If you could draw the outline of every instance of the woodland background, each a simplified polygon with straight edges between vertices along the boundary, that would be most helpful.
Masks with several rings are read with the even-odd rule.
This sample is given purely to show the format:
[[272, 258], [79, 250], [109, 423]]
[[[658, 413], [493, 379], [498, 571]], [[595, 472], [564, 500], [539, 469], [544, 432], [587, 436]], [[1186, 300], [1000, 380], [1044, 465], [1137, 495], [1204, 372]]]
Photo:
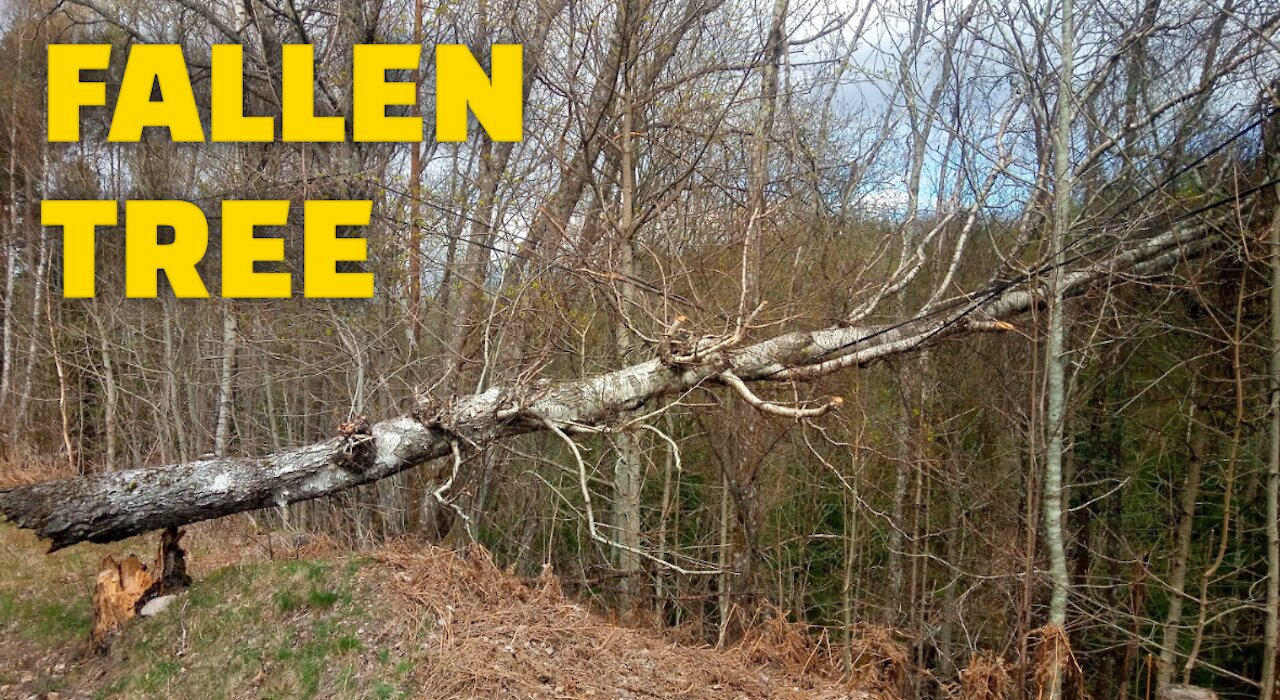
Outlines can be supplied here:
[[[575, 437], [588, 473], [589, 502], [581, 494], [575, 456], [557, 435], [530, 435], [468, 454], [449, 491], [436, 494], [450, 467], [436, 463], [336, 497], [253, 515], [260, 528], [326, 532], [358, 548], [401, 535], [487, 546], [498, 561], [532, 577], [549, 563], [572, 594], [633, 620], [682, 628], [709, 644], [730, 644], [770, 614], [805, 623], [838, 646], [871, 628], [896, 628], [919, 672], [901, 680], [904, 697], [932, 697], [973, 660], [1000, 657], [1027, 674], [1042, 624], [1063, 623], [1082, 674], [1068, 674], [1066, 693], [1105, 698], [1151, 697], [1153, 686], [1188, 680], [1230, 697], [1273, 697], [1274, 676], [1277, 552], [1272, 286], [1279, 6], [1272, 0], [937, 0], [418, 0], [34, 0], [5, 6], [0, 62], [0, 448], [9, 461], [46, 464], [50, 477], [227, 455], [260, 455], [328, 437], [351, 416], [387, 417], [501, 384], [587, 376], [652, 358], [674, 334], [746, 334], [750, 340], [838, 323], [891, 324], [937, 312], [941, 301], [1021, 282], [1045, 298], [1032, 314], [870, 365], [761, 391], [779, 405], [843, 396], [842, 407], [818, 418], [764, 416], [731, 392], [708, 385], [620, 419], [634, 429]], [[86, 110], [82, 144], [47, 145], [43, 110], [45, 45], [58, 42], [112, 43], [118, 49], [107, 77], [110, 102], [131, 43], [182, 43], [203, 108], [207, 108], [209, 44], [245, 44], [250, 114], [277, 114], [281, 43], [317, 45], [320, 114], [350, 114], [350, 45], [412, 42], [469, 44], [480, 58], [493, 42], [525, 45], [525, 141], [493, 144], [478, 127], [467, 144], [174, 144], [152, 129], [140, 144], [107, 144], [108, 110]], [[217, 204], [224, 199], [373, 199], [369, 269], [377, 273], [376, 298], [362, 303], [123, 300], [122, 235], [99, 231], [98, 299], [61, 300], [60, 238], [39, 226], [40, 199], [183, 199], [202, 204], [214, 230], [204, 281], [217, 296]], [[1067, 301], [1055, 297], [1057, 275], [1180, 224], [1203, 226], [1203, 245], [1160, 275], [1115, 275]], [[277, 231], [300, 269], [301, 225]], [[434, 79], [427, 62], [419, 89], [429, 126]], [[587, 533], [587, 510], [618, 543], [608, 548]]]

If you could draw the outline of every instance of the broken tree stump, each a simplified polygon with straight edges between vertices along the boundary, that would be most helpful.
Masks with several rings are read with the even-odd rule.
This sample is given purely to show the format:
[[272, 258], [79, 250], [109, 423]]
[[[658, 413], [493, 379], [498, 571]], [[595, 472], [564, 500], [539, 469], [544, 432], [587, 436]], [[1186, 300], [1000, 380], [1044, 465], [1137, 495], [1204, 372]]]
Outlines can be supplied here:
[[186, 571], [185, 553], [178, 542], [186, 532], [170, 527], [163, 532], [153, 566], [149, 568], [133, 553], [118, 561], [112, 555], [105, 558], [97, 578], [93, 599], [93, 621], [90, 637], [90, 647], [100, 654], [108, 649], [111, 641], [129, 620], [136, 616], [146, 603], [157, 596], [189, 586], [191, 580]]
[[160, 572], [158, 583], [158, 590], [152, 591], [152, 597], [187, 587], [191, 584], [191, 579], [186, 570], [186, 554], [179, 544], [180, 539], [186, 534], [186, 530], [179, 530], [175, 527], [168, 527], [162, 534], [156, 560], [156, 567]]
[[93, 651], [102, 652], [108, 648], [111, 639], [136, 612], [138, 602], [153, 583], [150, 573], [136, 555], [130, 554], [118, 563], [112, 555], [105, 558], [98, 576], [93, 598], [93, 621], [90, 638], [90, 644]]

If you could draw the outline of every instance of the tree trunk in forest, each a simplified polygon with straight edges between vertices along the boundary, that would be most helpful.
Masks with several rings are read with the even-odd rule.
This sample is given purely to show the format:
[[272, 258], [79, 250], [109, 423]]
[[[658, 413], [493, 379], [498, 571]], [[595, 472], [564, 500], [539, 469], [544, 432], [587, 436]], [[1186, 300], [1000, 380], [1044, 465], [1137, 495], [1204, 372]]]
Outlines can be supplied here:
[[[618, 317], [615, 334], [615, 352], [618, 360], [625, 363], [637, 346], [628, 315], [636, 311], [637, 294], [633, 280], [638, 277], [635, 264], [637, 227], [635, 220], [635, 174], [633, 128], [635, 102], [633, 90], [634, 48], [630, 38], [625, 43], [622, 82], [622, 113], [620, 143], [621, 181], [621, 210], [619, 220], [619, 271], [622, 277], [618, 284]], [[633, 594], [639, 589], [641, 513], [641, 501], [643, 482], [643, 457], [638, 436], [633, 431], [622, 431], [614, 437], [613, 443], [616, 457], [613, 484], [613, 524], [615, 536], [623, 546], [617, 549], [617, 567], [621, 575], [621, 597], [624, 609], [631, 606]], [[621, 25], [627, 28], [634, 20], [630, 0], [619, 0], [618, 7]]]
[[1230, 331], [1230, 359], [1231, 381], [1234, 397], [1233, 425], [1230, 436], [1222, 481], [1223, 490], [1220, 525], [1217, 529], [1218, 544], [1216, 558], [1201, 572], [1200, 579], [1197, 616], [1191, 646], [1182, 669], [1183, 684], [1189, 684], [1205, 639], [1209, 621], [1209, 594], [1211, 583], [1216, 581], [1217, 572], [1226, 561], [1232, 534], [1236, 480], [1246, 418], [1244, 367], [1241, 354], [1246, 330], [1244, 320], [1248, 267], [1242, 267], [1236, 284], [1232, 287], [1225, 285], [1219, 287], [1220, 307], [1227, 307], [1226, 290], [1233, 289], [1235, 293], [1235, 306]]
[[861, 477], [861, 436], [850, 448], [850, 477], [844, 484], [842, 491], [844, 542], [843, 552], [844, 562], [841, 585], [841, 605], [843, 633], [842, 666], [845, 674], [851, 676], [854, 671], [853, 644], [854, 632], [854, 569], [857, 556], [856, 544], [859, 540], [858, 518], [859, 514], [859, 485]]
[[760, 302], [760, 261], [762, 253], [763, 222], [768, 212], [765, 189], [768, 179], [769, 146], [776, 115], [781, 63], [787, 49], [786, 24], [788, 0], [774, 0], [771, 20], [765, 46], [766, 59], [763, 64], [761, 80], [761, 103], [759, 116], [754, 128], [750, 159], [747, 207], [748, 219], [745, 231], [741, 277], [742, 288], [738, 312], [738, 323], [743, 324]]
[[[416, 350], [420, 323], [422, 290], [422, 231], [421, 208], [422, 200], [421, 183], [423, 175], [422, 144], [409, 145], [411, 153], [409, 195], [408, 303], [409, 308], [406, 329], [407, 338], [411, 351]], [[414, 0], [413, 42], [420, 47], [423, 43], [423, 25], [424, 11], [423, 0]], [[414, 112], [420, 117], [424, 116], [422, 108], [424, 73], [420, 65], [414, 73]]]
[[888, 584], [884, 609], [884, 625], [891, 627], [897, 627], [901, 622], [904, 599], [904, 584], [905, 536], [907, 501], [911, 472], [911, 453], [910, 442], [912, 421], [910, 400], [912, 383], [910, 379], [911, 372], [918, 364], [907, 359], [897, 371], [895, 379], [901, 394], [899, 404], [902, 408], [901, 420], [895, 427], [897, 452], [894, 468], [894, 485], [888, 525], [887, 552]]
[[171, 300], [161, 301], [162, 321], [162, 360], [164, 367], [165, 394], [170, 425], [180, 461], [190, 459], [190, 453], [185, 426], [186, 421], [181, 410], [181, 403], [179, 389], [178, 362], [173, 331], [175, 323], [172, 311], [174, 304]]
[[[965, 333], [1000, 330], [990, 321], [1014, 317], [1037, 306], [1042, 293], [1004, 282], [985, 293], [954, 299], [937, 310], [890, 326], [835, 326], [821, 330], [790, 332], [737, 349], [720, 336], [693, 341], [690, 353], [664, 356], [602, 375], [556, 383], [544, 380], [456, 399], [448, 405], [372, 425], [369, 436], [340, 437], [259, 458], [218, 458], [99, 474], [0, 491], [0, 514], [50, 540], [53, 550], [84, 541], [108, 542], [153, 530], [256, 509], [312, 499], [366, 484], [450, 453], [452, 441], [481, 447], [507, 437], [546, 429], [550, 426], [598, 425], [671, 394], [706, 385], [724, 384], [761, 412], [795, 419], [796, 413], [753, 395], [749, 383], [802, 381], [869, 364]], [[1078, 293], [1095, 281], [1125, 271], [1137, 274], [1159, 273], [1210, 244], [1202, 228], [1176, 228], [1061, 276], [1058, 294]], [[839, 403], [833, 400], [806, 413], [817, 416]]]
[[617, 17], [606, 56], [593, 85], [583, 118], [582, 145], [562, 167], [555, 192], [541, 204], [523, 243], [521, 253], [513, 263], [513, 279], [523, 281], [529, 272], [525, 266], [537, 256], [538, 250], [565, 230], [591, 177], [593, 167], [603, 149], [607, 136], [603, 125], [611, 109], [623, 60], [623, 47], [629, 40], [623, 17]]
[[732, 407], [730, 415], [737, 416], [740, 434], [733, 449], [727, 451], [730, 456], [728, 484], [735, 535], [730, 537], [730, 571], [728, 594], [731, 604], [730, 614], [727, 620], [722, 620], [721, 639], [735, 644], [750, 627], [750, 618], [755, 615], [758, 600], [756, 588], [757, 565], [759, 560], [760, 500], [758, 480], [766, 449], [763, 445], [766, 421], [747, 405]]
[[[1062, 0], [1061, 52], [1062, 56], [1057, 101], [1058, 122], [1054, 137], [1054, 213], [1050, 245], [1056, 263], [1050, 277], [1049, 328], [1046, 346], [1047, 408], [1045, 420], [1048, 431], [1045, 466], [1044, 511], [1046, 545], [1049, 555], [1052, 586], [1048, 624], [1061, 632], [1065, 632], [1069, 583], [1063, 531], [1063, 468], [1066, 403], [1065, 297], [1063, 283], [1067, 238], [1071, 225], [1072, 174], [1070, 156], [1073, 114], [1072, 94], [1073, 32], [1073, 0]], [[1048, 700], [1061, 700], [1066, 662], [1065, 633], [1051, 633], [1045, 636], [1050, 646], [1046, 696]]]
[[[1020, 573], [1022, 579], [1019, 592], [1020, 602], [1017, 608], [1016, 635], [1018, 646], [1016, 658], [1021, 660], [1025, 672], [1035, 608], [1035, 590], [1037, 546], [1039, 540], [1040, 506], [1042, 502], [1039, 489], [1043, 482], [1040, 476], [1040, 461], [1036, 457], [1036, 443], [1040, 424], [1035, 417], [1035, 412], [1038, 407], [1034, 397], [1039, 393], [1033, 390], [1030, 402], [1032, 411], [1024, 423], [1020, 422], [1011, 451], [1015, 469], [1020, 472], [1023, 486], [1022, 501], [1020, 512], [1023, 528], [1020, 537], [1022, 547], [1019, 556], [1021, 560]], [[1017, 700], [1026, 700], [1027, 688], [1023, 683], [1015, 687]], [[1032, 376], [1037, 376], [1038, 367], [1032, 371]]]
[[[1266, 621], [1264, 631], [1264, 652], [1260, 700], [1275, 700], [1277, 689], [1277, 655], [1280, 651], [1280, 208], [1274, 215], [1270, 231], [1270, 249], [1269, 254], [1272, 275], [1270, 295], [1270, 349], [1269, 423], [1270, 441], [1266, 475], [1267, 553]], [[1272, 155], [1273, 162], [1280, 162], [1280, 155]], [[1275, 189], [1280, 196], [1280, 184]], [[1273, 172], [1280, 169], [1273, 166]]]
[[[957, 609], [957, 589], [960, 584], [959, 577], [955, 572], [948, 571], [945, 575], [947, 580], [943, 587], [943, 602], [940, 610], [941, 620], [939, 624], [938, 661], [938, 675], [941, 681], [948, 682], [954, 680], [956, 672], [953, 642], [956, 623], [959, 613]], [[963, 560], [965, 525], [959, 496], [946, 499], [948, 517], [945, 550], [946, 561], [954, 563], [958, 568]]]
[[455, 391], [461, 391], [464, 384], [464, 374], [470, 360], [467, 351], [467, 341], [474, 329], [475, 309], [479, 307], [485, 295], [493, 255], [492, 224], [497, 188], [512, 151], [511, 143], [495, 144], [486, 136], [480, 146], [481, 172], [475, 209], [471, 215], [470, 233], [465, 242], [464, 260], [460, 268], [451, 274], [458, 287], [450, 295], [452, 305], [446, 313], [446, 365], [452, 369], [450, 386]]
[[229, 447], [233, 405], [234, 376], [238, 338], [238, 329], [236, 316], [234, 311], [228, 303], [223, 309], [222, 361], [220, 374], [214, 447], [214, 456], [225, 457]]
[[1170, 600], [1162, 631], [1156, 686], [1157, 692], [1171, 684], [1182, 623], [1182, 615], [1196, 505], [1198, 504], [1202, 465], [1208, 428], [1196, 419], [1196, 383], [1193, 378], [1188, 419], [1188, 464], [1178, 517], [1176, 537], [1169, 580]]
[[101, 306], [89, 311], [97, 330], [102, 371], [100, 378], [105, 400], [103, 423], [105, 434], [105, 460], [104, 467], [108, 470], [117, 469], [118, 437], [117, 411], [118, 407], [118, 395], [110, 337], [99, 313]]
[[[40, 330], [50, 267], [50, 245], [46, 237], [37, 235], [34, 244], [37, 248], [36, 265], [33, 271], [32, 286], [33, 290], [28, 341], [26, 352], [26, 360], [22, 374], [22, 387], [18, 395], [18, 401], [14, 415], [24, 425], [29, 425], [28, 407], [31, 399], [37, 359], [40, 355]], [[28, 180], [29, 197], [28, 206], [34, 208], [34, 200], [38, 198], [35, 189]], [[41, 180], [41, 191], [43, 191], [43, 174]]]
[[[1111, 610], [1125, 611], [1128, 588], [1122, 583], [1125, 575], [1123, 565], [1126, 555], [1126, 544], [1124, 535], [1125, 487], [1122, 482], [1118, 492], [1111, 495], [1105, 507], [1104, 544], [1103, 552], [1105, 577], [1109, 584], [1107, 599]], [[1122, 369], [1120, 376], [1110, 383], [1111, 387], [1105, 406], [1109, 426], [1106, 444], [1107, 461], [1117, 478], [1122, 478], [1126, 464], [1124, 448], [1124, 418], [1122, 414], [1123, 386], [1127, 380]], [[1117, 626], [1108, 632], [1110, 652], [1104, 665], [1102, 683], [1094, 696], [1117, 693], [1127, 682], [1126, 649], [1130, 642], [1122, 626]]]
[[717, 563], [721, 572], [717, 578], [718, 634], [717, 648], [725, 648], [729, 627], [729, 621], [733, 611], [731, 572], [732, 567], [730, 529], [730, 479], [728, 469], [722, 463], [721, 496], [719, 508], [719, 535], [717, 551]]
[[[786, 25], [788, 0], [774, 0], [768, 32], [765, 40], [760, 89], [760, 107], [753, 129], [750, 146], [745, 232], [743, 237], [740, 276], [740, 293], [736, 322], [737, 328], [746, 330], [761, 303], [761, 259], [763, 248], [764, 220], [768, 213], [766, 191], [768, 181], [770, 144], [776, 116], [781, 64], [787, 48]], [[738, 426], [742, 433], [723, 464], [738, 536], [730, 539], [729, 567], [733, 572], [722, 579], [725, 589], [721, 593], [720, 645], [735, 641], [745, 627], [743, 617], [752, 614], [759, 514], [757, 476], [761, 461], [758, 446], [761, 423], [757, 416], [748, 414]]]
[[[934, 122], [929, 116], [937, 110], [950, 75], [951, 60], [943, 59], [941, 75], [925, 102], [915, 89], [912, 74], [921, 49], [929, 9], [926, 0], [917, 0], [912, 7], [913, 15], [907, 48], [903, 52], [898, 66], [899, 80], [905, 95], [904, 103], [910, 135], [910, 157], [906, 182], [906, 206], [898, 268], [891, 278], [895, 280], [906, 275], [916, 259], [911, 252], [926, 236], [924, 223], [919, 214], [923, 173], [929, 156], [928, 145]], [[906, 586], [905, 562], [908, 556], [906, 541], [908, 495], [914, 470], [918, 468], [915, 429], [918, 423], [912, 409], [923, 410], [923, 401], [917, 406], [915, 402], [923, 399], [924, 387], [920, 379], [927, 361], [906, 360], [896, 373], [903, 415], [897, 427], [897, 451], [888, 540], [888, 586], [884, 622], [890, 626], [902, 625], [904, 608], [910, 597], [905, 594]], [[900, 296], [897, 302], [899, 313], [906, 303], [905, 296]]]
[[[24, 96], [15, 91], [11, 101], [8, 147], [8, 193], [9, 199], [7, 228], [3, 241], [5, 264], [5, 288], [3, 300], [3, 318], [0, 343], [0, 410], [8, 406], [13, 375], [14, 355], [13, 320], [15, 287], [18, 274], [18, 206], [17, 169], [19, 106]], [[16, 69], [21, 69], [26, 42], [19, 42]]]

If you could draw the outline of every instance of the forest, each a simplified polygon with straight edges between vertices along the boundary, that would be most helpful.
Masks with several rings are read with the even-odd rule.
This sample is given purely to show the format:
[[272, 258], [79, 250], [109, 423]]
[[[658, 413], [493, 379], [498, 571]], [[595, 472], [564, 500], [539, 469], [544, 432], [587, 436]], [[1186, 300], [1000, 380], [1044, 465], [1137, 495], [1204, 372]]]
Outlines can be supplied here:
[[[901, 654], [879, 690], [898, 698], [1280, 698], [1280, 2], [1255, 0], [11, 0], [0, 7], [0, 469], [29, 475], [0, 489], [0, 514], [58, 551], [216, 519], [280, 537], [325, 537], [350, 553], [433, 546], [474, 553], [529, 581], [553, 571], [568, 598], [632, 627], [676, 632], [700, 646], [731, 650], [779, 621], [799, 630], [849, 678], [864, 665], [867, 639], [890, 639]], [[522, 45], [523, 140], [491, 135], [472, 117], [466, 140], [308, 142], [281, 138], [289, 46], [314, 46], [314, 116], [354, 121], [353, 46], [420, 44], [420, 68], [388, 71], [418, 98], [385, 114], [434, 122], [437, 44], [466, 45], [488, 74], [492, 46]], [[77, 143], [49, 139], [48, 48], [58, 43], [110, 46], [106, 69], [84, 73], [115, 104], [133, 46], [181, 45], [204, 134], [212, 128], [212, 46], [241, 45], [243, 115], [271, 118], [272, 141], [188, 144], [148, 126], [135, 143], [114, 140], [111, 109], [81, 109]], [[207, 246], [183, 284], [132, 273], [126, 201], [178, 201], [204, 220]], [[369, 299], [312, 299], [308, 210], [323, 199], [373, 202], [357, 233], [328, 235], [331, 246], [367, 241], [366, 259], [333, 252], [337, 274], [372, 280]], [[258, 237], [284, 249], [272, 262], [237, 263], [243, 276], [276, 279], [272, 294], [237, 294], [223, 267], [224, 201], [278, 204]], [[95, 201], [100, 217], [93, 260], [40, 220], [45, 200]], [[999, 678], [999, 690], [973, 690], [977, 670]]]

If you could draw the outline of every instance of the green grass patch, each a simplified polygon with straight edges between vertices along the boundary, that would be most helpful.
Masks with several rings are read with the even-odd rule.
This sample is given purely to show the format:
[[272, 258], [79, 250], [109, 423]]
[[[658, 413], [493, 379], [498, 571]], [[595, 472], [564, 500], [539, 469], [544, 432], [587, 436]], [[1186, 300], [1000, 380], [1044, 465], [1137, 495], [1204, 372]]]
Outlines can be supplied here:
[[302, 607], [304, 603], [304, 599], [296, 593], [290, 590], [277, 591], [273, 595], [273, 599], [281, 612], [292, 612]]
[[87, 637], [91, 623], [91, 612], [88, 598], [80, 597], [64, 600], [54, 597], [47, 591], [33, 591], [25, 595], [16, 595], [10, 592], [0, 592], [0, 628], [4, 628], [30, 642], [41, 644], [55, 645]]
[[[98, 698], [366, 698], [410, 697], [412, 685], [405, 670], [418, 665], [404, 656], [421, 653], [422, 645], [404, 644], [404, 652], [367, 641], [359, 629], [381, 629], [387, 606], [357, 581], [357, 573], [373, 563], [366, 558], [261, 562], [196, 573], [197, 580], [165, 614], [131, 623], [115, 641], [109, 654], [102, 658], [82, 656], [91, 623], [91, 595], [98, 564], [107, 553], [144, 552], [154, 546], [148, 539], [103, 547], [90, 545], [47, 556], [33, 545], [34, 538], [0, 524], [0, 554], [9, 556], [15, 565], [0, 578], [0, 633], [22, 642], [14, 648], [15, 659], [0, 658], [0, 684], [22, 683], [22, 692], [39, 696], [51, 692]], [[47, 653], [68, 659], [66, 671], [56, 676], [30, 679], [24, 660]]]
[[[363, 621], [374, 619], [381, 612], [359, 588], [354, 577], [364, 563], [354, 561], [337, 564], [319, 561], [298, 560], [224, 569], [195, 583], [187, 595], [191, 602], [180, 615], [162, 616], [132, 630], [117, 646], [117, 654], [129, 647], [133, 669], [123, 664], [122, 679], [107, 696], [165, 694], [172, 691], [174, 674], [181, 674], [183, 686], [203, 689], [200, 698], [237, 697], [259, 684], [253, 693], [259, 697], [302, 698], [329, 697], [401, 697], [396, 678], [360, 679], [357, 669], [364, 665], [386, 666], [403, 662], [387, 649], [368, 649], [355, 632]], [[178, 656], [174, 640], [180, 638], [185, 629], [189, 648], [201, 651]]]
[[342, 598], [341, 594], [331, 591], [312, 589], [308, 596], [308, 604], [313, 608], [326, 608], [331, 607]]

